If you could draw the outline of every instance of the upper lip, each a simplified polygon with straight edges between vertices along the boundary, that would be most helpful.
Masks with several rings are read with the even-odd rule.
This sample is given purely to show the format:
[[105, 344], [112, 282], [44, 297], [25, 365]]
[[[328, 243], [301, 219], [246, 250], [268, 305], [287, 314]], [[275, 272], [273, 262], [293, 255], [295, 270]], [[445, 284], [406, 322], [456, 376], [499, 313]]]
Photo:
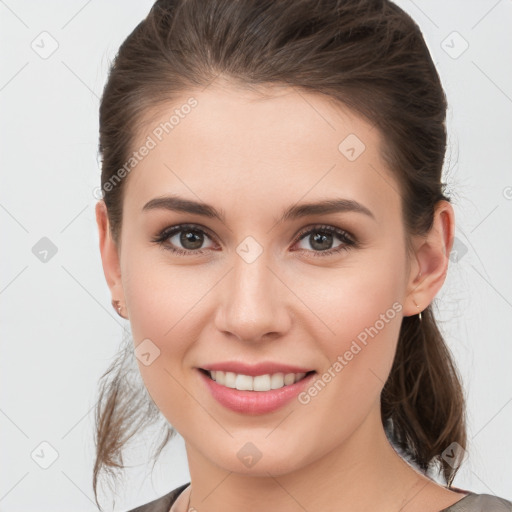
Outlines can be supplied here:
[[225, 361], [206, 365], [199, 368], [210, 371], [218, 371], [231, 372], [250, 376], [254, 376], [279, 373], [307, 373], [314, 370], [310, 368], [306, 368], [275, 362], [263, 362], [256, 364], [250, 364], [234, 361]]

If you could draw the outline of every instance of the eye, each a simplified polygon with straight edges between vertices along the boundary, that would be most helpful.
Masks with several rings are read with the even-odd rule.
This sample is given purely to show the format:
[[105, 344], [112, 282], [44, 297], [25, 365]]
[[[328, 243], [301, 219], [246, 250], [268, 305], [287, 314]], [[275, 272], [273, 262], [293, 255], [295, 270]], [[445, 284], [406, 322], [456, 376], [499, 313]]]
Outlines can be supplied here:
[[[316, 257], [321, 256], [329, 256], [358, 246], [358, 243], [352, 235], [345, 231], [335, 227], [326, 225], [318, 225], [301, 232], [294, 241], [294, 245], [299, 244], [304, 241], [309, 243], [313, 249], [298, 248], [299, 251], [305, 251]], [[202, 247], [206, 239], [214, 240], [206, 230], [197, 225], [191, 224], [186, 224], [164, 228], [152, 241], [175, 254], [186, 256], [204, 254], [208, 248], [214, 248], [215, 245], [208, 247]], [[339, 245], [331, 247], [336, 238], [341, 241]]]
[[[313, 248], [313, 251], [301, 248], [298, 250], [305, 250], [312, 253], [314, 257], [322, 257], [332, 255], [342, 251], [346, 251], [358, 245], [356, 239], [351, 235], [345, 231], [332, 226], [320, 225], [301, 232], [297, 237], [296, 244], [305, 241]], [[332, 245], [336, 237], [342, 242], [333, 248]]]
[[[179, 225], [166, 228], [157, 235], [158, 236], [151, 241], [160, 245], [173, 253], [181, 255], [189, 255], [202, 254], [206, 252], [201, 249], [205, 239], [211, 239], [207, 232], [196, 225]], [[177, 244], [181, 244], [182, 248]]]

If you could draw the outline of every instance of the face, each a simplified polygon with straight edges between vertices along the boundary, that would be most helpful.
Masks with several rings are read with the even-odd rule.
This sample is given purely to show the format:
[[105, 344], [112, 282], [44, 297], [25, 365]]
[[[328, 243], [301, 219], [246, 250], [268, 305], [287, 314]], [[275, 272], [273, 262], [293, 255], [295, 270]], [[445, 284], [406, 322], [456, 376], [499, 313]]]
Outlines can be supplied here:
[[[207, 462], [230, 471], [255, 475], [282, 474], [304, 466], [346, 442], [379, 407], [379, 396], [391, 368], [404, 309], [408, 266], [398, 184], [380, 156], [381, 134], [365, 120], [324, 97], [287, 88], [265, 88], [266, 96], [227, 85], [194, 91], [153, 114], [137, 138], [135, 150], [152, 138], [151, 148], [126, 177], [119, 259], [121, 298], [126, 305], [134, 340], [141, 375], [154, 402], [188, 445]], [[286, 402], [259, 399], [237, 411], [214, 397], [211, 380], [198, 369], [226, 361], [250, 364], [273, 362], [316, 372], [298, 383]], [[153, 200], [170, 196], [209, 205], [220, 217], [201, 214], [201, 210], [172, 209], [171, 202], [145, 206]], [[253, 466], [242, 462], [244, 450], [262, 456]], [[173, 128], [161, 129], [177, 109], [182, 114], [175, 116]], [[331, 200], [331, 207], [299, 208]], [[192, 95], [197, 103], [191, 108], [181, 108]], [[228, 390], [228, 400], [237, 392]]]

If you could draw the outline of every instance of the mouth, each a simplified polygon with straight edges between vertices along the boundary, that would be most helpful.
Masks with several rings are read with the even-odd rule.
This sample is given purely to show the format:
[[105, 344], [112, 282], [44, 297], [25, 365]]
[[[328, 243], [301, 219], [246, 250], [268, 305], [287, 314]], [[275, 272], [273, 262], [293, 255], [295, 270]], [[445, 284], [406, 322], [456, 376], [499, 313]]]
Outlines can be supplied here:
[[[316, 371], [310, 371], [295, 373], [274, 372], [270, 374], [259, 374], [254, 367], [246, 367], [246, 372], [256, 374], [252, 376], [226, 371], [200, 368], [196, 367], [201, 380], [205, 386], [205, 390], [223, 407], [240, 414], [249, 415], [263, 415], [274, 412], [289, 404], [312, 383], [315, 378]], [[288, 367], [287, 370], [302, 370], [298, 367]], [[219, 364], [216, 368], [228, 366]], [[280, 368], [275, 369], [284, 369], [282, 364]]]
[[249, 391], [262, 392], [280, 389], [297, 383], [307, 378], [311, 375], [317, 373], [314, 370], [306, 372], [294, 373], [288, 373], [278, 372], [270, 374], [266, 374], [253, 376], [226, 371], [217, 370], [217, 371], [198, 368], [200, 372], [218, 384], [225, 387], [241, 391]]

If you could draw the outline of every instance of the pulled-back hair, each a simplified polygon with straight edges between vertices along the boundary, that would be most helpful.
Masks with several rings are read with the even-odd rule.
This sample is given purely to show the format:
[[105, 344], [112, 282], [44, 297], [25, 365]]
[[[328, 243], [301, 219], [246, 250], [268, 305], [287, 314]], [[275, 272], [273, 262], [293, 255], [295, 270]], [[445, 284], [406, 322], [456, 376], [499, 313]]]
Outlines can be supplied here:
[[[435, 208], [440, 200], [451, 201], [445, 194], [442, 171], [446, 147], [446, 98], [437, 72], [418, 26], [402, 9], [386, 0], [159, 0], [122, 44], [111, 67], [100, 105], [100, 129], [99, 148], [102, 158], [101, 182], [113, 237], [117, 244], [121, 232], [124, 180], [115, 186], [107, 187], [109, 180], [126, 164], [148, 112], [153, 112], [193, 90], [210, 85], [219, 75], [242, 87], [285, 85], [307, 92], [323, 94], [371, 122], [382, 135], [382, 157], [399, 182], [403, 217], [409, 250], [411, 235], [424, 235], [432, 228]], [[389, 439], [401, 454], [425, 473], [437, 468], [450, 487], [460, 463], [460, 451], [448, 462], [441, 453], [454, 442], [466, 448], [465, 402], [460, 378], [435, 319], [431, 304], [422, 313], [421, 322], [417, 315], [403, 318], [395, 357], [390, 374], [381, 394], [382, 421]], [[96, 498], [98, 476], [102, 469], [114, 473], [123, 468], [122, 449], [133, 435], [162, 416], [146, 391], [134, 363], [133, 348], [128, 344], [102, 378], [100, 396], [96, 411], [96, 455], [93, 482]], [[176, 432], [163, 420], [163, 439], [155, 458]]]

